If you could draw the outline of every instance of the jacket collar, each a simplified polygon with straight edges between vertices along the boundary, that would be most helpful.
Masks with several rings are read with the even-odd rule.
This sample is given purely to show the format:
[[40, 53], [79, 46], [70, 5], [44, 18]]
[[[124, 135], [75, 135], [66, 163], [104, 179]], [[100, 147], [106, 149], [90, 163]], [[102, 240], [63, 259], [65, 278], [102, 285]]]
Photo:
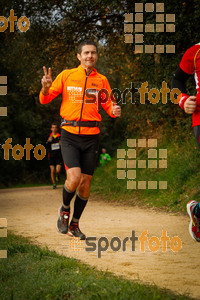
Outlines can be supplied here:
[[[80, 65], [79, 64], [78, 69], [79, 71], [84, 73], [85, 75], [85, 69]], [[94, 67], [92, 71], [89, 75], [93, 75], [97, 73], [97, 71]]]

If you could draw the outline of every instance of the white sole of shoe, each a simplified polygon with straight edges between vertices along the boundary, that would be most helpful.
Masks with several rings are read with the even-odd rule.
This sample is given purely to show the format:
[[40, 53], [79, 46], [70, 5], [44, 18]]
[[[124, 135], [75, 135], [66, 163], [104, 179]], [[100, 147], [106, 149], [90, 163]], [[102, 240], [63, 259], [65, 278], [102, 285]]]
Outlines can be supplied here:
[[[197, 241], [194, 236], [194, 234], [192, 230], [192, 215], [190, 210], [190, 206], [192, 202], [191, 202], [187, 204], [187, 210], [188, 214], [190, 217], [189, 232], [192, 238], [196, 241]], [[196, 201], [193, 202], [198, 203]]]
[[68, 236], [73, 237], [75, 236], [69, 231], [67, 233]]

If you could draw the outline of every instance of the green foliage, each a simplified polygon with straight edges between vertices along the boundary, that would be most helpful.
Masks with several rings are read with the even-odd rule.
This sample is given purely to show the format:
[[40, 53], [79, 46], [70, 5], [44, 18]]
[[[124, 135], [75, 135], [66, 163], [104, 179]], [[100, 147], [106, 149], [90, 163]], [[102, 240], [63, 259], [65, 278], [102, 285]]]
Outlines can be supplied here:
[[[117, 179], [117, 160], [116, 155], [104, 166], [98, 167], [95, 172], [92, 187], [92, 192], [102, 195], [108, 201], [115, 201], [131, 205], [145, 205], [153, 207], [161, 207], [169, 211], [185, 211], [185, 209], [187, 202], [193, 199], [199, 201], [200, 193], [199, 185], [200, 175], [200, 168], [199, 153], [192, 133], [187, 136], [185, 136], [184, 130], [178, 129], [181, 133], [177, 136], [172, 138], [172, 134], [173, 130], [166, 128], [164, 134], [163, 131], [157, 139], [158, 145], [157, 149], [167, 149], [167, 168], [165, 169], [158, 168], [154, 169], [147, 168], [143, 169], [136, 168], [136, 181], [167, 181], [167, 189], [163, 190], [158, 188], [154, 190], [150, 189], [141, 190], [135, 189], [127, 189], [127, 179]], [[142, 160], [147, 160], [148, 154], [147, 155], [148, 148], [136, 148], [137, 157], [135, 161]], [[117, 149], [129, 149], [124, 141]], [[151, 138], [151, 133], [149, 133], [143, 137], [146, 138]], [[132, 138], [138, 138], [138, 136], [132, 136]]]

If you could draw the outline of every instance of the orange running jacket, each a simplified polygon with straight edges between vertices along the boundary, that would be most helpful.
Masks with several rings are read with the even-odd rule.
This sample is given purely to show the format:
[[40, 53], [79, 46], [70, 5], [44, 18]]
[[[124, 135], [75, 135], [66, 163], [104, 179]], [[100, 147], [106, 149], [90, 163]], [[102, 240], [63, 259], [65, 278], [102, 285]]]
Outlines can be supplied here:
[[[101, 105], [111, 117], [116, 118], [112, 113], [112, 109], [113, 103], [111, 99], [111, 90], [110, 86], [106, 77], [100, 74], [93, 67], [93, 71], [87, 76], [84, 68], [83, 69], [81, 65], [77, 68], [62, 71], [56, 78], [49, 89], [49, 93], [47, 96], [43, 95], [42, 90], [41, 91], [39, 97], [41, 105], [48, 103], [61, 93], [62, 93], [62, 101], [60, 109], [60, 113], [61, 117], [67, 120], [82, 121], [101, 121], [101, 116], [98, 111], [101, 102]], [[63, 126], [62, 128], [71, 133], [84, 135], [87, 134], [98, 134], [100, 131], [98, 127], [83, 127]], [[102, 89], [105, 89], [103, 93]]]

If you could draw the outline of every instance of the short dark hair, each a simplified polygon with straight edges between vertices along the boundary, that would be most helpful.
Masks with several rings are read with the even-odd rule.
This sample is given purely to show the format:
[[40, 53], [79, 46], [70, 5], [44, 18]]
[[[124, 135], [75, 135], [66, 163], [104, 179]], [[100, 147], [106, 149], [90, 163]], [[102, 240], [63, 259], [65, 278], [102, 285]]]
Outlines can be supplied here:
[[51, 128], [53, 125], [57, 126], [58, 129], [58, 124], [54, 122], [54, 123], [51, 124]]
[[78, 52], [80, 55], [82, 51], [82, 47], [86, 45], [94, 45], [96, 48], [98, 54], [98, 50], [97, 45], [94, 41], [90, 40], [85, 40], [81, 42], [78, 46]]

